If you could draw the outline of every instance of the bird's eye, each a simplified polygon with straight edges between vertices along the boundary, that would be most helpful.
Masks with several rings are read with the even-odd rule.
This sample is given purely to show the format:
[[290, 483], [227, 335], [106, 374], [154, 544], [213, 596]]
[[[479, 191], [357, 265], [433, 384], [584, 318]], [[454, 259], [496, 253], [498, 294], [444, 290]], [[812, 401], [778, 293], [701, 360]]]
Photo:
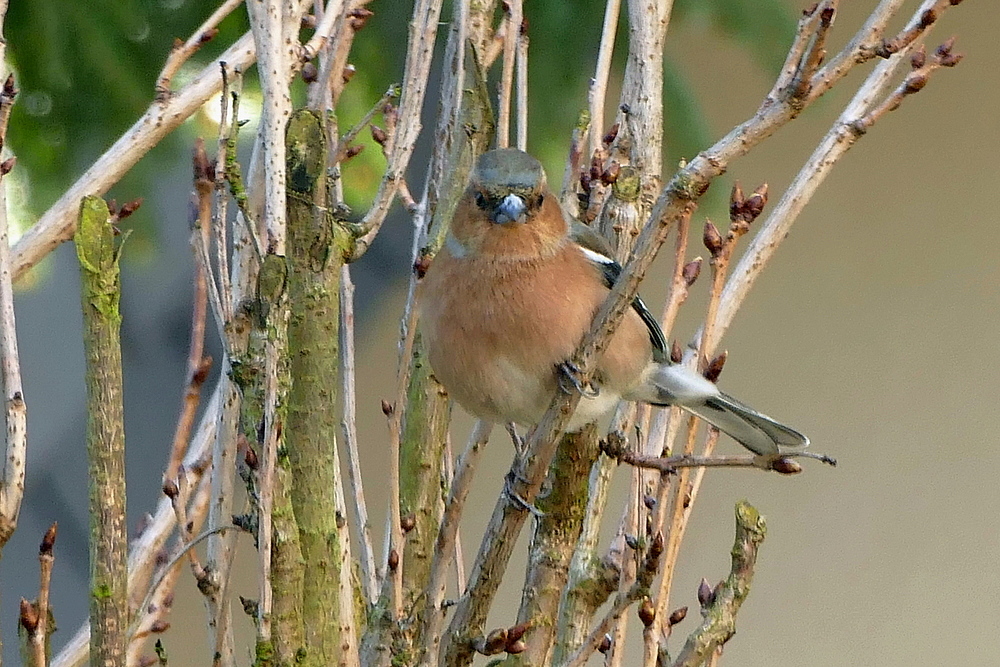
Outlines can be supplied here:
[[544, 200], [544, 195], [540, 194], [537, 199], [535, 204], [536, 208], [541, 206]]
[[485, 210], [489, 206], [486, 197], [481, 193], [477, 193], [475, 197], [475, 201], [478, 207]]

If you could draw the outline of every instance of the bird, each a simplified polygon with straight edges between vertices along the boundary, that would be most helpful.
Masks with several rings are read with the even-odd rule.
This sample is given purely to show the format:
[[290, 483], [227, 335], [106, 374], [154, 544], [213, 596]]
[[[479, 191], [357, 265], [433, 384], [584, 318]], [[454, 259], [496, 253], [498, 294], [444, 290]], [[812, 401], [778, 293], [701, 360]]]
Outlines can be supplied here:
[[[421, 336], [433, 374], [453, 399], [474, 417], [496, 423], [534, 426], [541, 418], [560, 386], [567, 388], [567, 366], [622, 269], [611, 256], [604, 238], [566, 213], [547, 183], [542, 163], [526, 152], [509, 147], [485, 152], [476, 161], [466, 189], [457, 204], [442, 248], [428, 265], [419, 286], [418, 305]], [[707, 421], [758, 456], [779, 457], [782, 447], [805, 448], [808, 437], [721, 392], [716, 384], [684, 364], [672, 363], [661, 327], [640, 298], [635, 298], [590, 378], [591, 386], [577, 386], [583, 395], [565, 430], [572, 433], [609, 415], [621, 399], [680, 407]]]

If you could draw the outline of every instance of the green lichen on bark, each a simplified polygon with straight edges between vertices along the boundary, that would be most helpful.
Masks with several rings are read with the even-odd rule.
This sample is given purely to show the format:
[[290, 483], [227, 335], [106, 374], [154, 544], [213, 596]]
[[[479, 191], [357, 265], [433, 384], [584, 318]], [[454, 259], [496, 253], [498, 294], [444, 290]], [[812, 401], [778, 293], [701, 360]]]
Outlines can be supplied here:
[[119, 334], [121, 323], [119, 265], [121, 244], [116, 240], [107, 205], [100, 197], [87, 197], [83, 200], [75, 241], [80, 266], [87, 395], [87, 441], [89, 484], [90, 540], [90, 613], [91, 625], [90, 660], [92, 665], [124, 665], [127, 642], [128, 609], [127, 602], [127, 535], [125, 523], [125, 449], [122, 388], [121, 352]]
[[517, 619], [518, 623], [531, 623], [531, 628], [524, 638], [527, 647], [523, 654], [509, 656], [503, 664], [511, 665], [550, 664], [560, 602], [567, 582], [572, 555], [580, 536], [587, 507], [590, 470], [599, 455], [595, 426], [590, 426], [578, 432], [564, 435], [549, 470], [545, 488], [552, 489], [537, 499], [537, 507], [540, 512], [529, 550], [529, 559], [521, 606]]
[[352, 238], [344, 222], [331, 216], [327, 202], [325, 170], [326, 158], [325, 134], [320, 115], [307, 109], [294, 113], [286, 134], [288, 186], [287, 202], [288, 224], [287, 272], [290, 315], [288, 357], [291, 380], [285, 431], [292, 506], [298, 531], [305, 576], [302, 591], [305, 650], [302, 664], [321, 666], [336, 664], [340, 653], [339, 588], [340, 568], [349, 565], [340, 563], [340, 539], [334, 481], [337, 466], [336, 439], [340, 427], [336, 392], [339, 376], [339, 294], [341, 270]]
[[444, 509], [443, 469], [444, 451], [450, 416], [448, 400], [443, 388], [433, 377], [418, 334], [411, 362], [411, 372], [404, 418], [400, 456], [400, 513], [405, 521], [413, 520], [412, 529], [408, 532], [405, 545], [403, 571], [404, 600], [411, 605], [412, 615], [418, 618], [422, 612], [422, 593], [427, 585], [439, 526]]
[[736, 633], [736, 615], [749, 593], [759, 548], [766, 535], [766, 524], [764, 519], [754, 507], [744, 500], [736, 503], [736, 535], [731, 553], [732, 561], [730, 573], [715, 595], [713, 601], [703, 613], [704, 619], [700, 627], [689, 636], [681, 652], [673, 663], [674, 667], [693, 667], [700, 664]]

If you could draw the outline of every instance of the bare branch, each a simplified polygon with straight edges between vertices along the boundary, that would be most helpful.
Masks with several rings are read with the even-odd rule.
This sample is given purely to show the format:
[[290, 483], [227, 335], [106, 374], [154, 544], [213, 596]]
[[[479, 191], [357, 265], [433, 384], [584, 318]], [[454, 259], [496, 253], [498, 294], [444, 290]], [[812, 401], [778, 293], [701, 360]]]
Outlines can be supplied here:
[[122, 363], [120, 341], [120, 243], [116, 240], [107, 204], [100, 197], [88, 197], [83, 200], [75, 243], [80, 267], [86, 370], [88, 426], [87, 431], [90, 531], [90, 616], [92, 624], [91, 651], [98, 663], [120, 664], [124, 661], [127, 644], [126, 629], [128, 619], [127, 596], [127, 538], [125, 526], [126, 494]]
[[[434, 665], [440, 644], [445, 611], [442, 607], [446, 590], [446, 580], [449, 561], [456, 555], [455, 546], [462, 513], [477, 469], [493, 427], [491, 423], [480, 420], [476, 424], [471, 434], [467, 445], [457, 465], [438, 532], [427, 590], [429, 599], [425, 607], [422, 621], [423, 653], [420, 664], [425, 666]], [[459, 580], [459, 587], [464, 586], [464, 581]]]
[[301, 46], [300, 58], [303, 62], [311, 60], [330, 42], [330, 37], [333, 33], [334, 23], [340, 18], [345, 8], [345, 0], [330, 0], [323, 10], [321, 19], [309, 41]]
[[408, 47], [399, 112], [400, 123], [395, 131], [386, 172], [375, 196], [375, 200], [360, 224], [360, 235], [357, 241], [352, 261], [363, 255], [378, 232], [403, 178], [421, 128], [420, 117], [427, 85], [440, 13], [442, 0], [418, 0], [415, 5], [409, 33]]
[[247, 4], [259, 65], [258, 70], [264, 97], [259, 132], [263, 142], [264, 168], [264, 225], [268, 235], [266, 246], [269, 251], [279, 255], [284, 255], [286, 219], [285, 208], [286, 192], [285, 126], [291, 113], [291, 100], [288, 92], [290, 55], [283, 39], [285, 23], [294, 20], [292, 16], [284, 17], [284, 0], [256, 0]]
[[595, 73], [588, 92], [588, 106], [590, 114], [591, 128], [588, 155], [592, 155], [601, 147], [602, 137], [604, 130], [604, 113], [607, 90], [621, 4], [621, 0], [607, 0], [606, 5]]
[[[522, 18], [521, 27], [518, 32], [516, 76], [517, 82], [516, 88], [517, 114], [517, 148], [523, 151], [527, 151], [528, 113], [528, 50], [529, 40], [527, 32], [527, 21]], [[516, 0], [519, 4], [521, 0]]]
[[199, 50], [201, 46], [214, 38], [218, 32], [218, 25], [244, 1], [242, 0], [225, 0], [199, 28], [184, 42], [177, 39], [156, 81], [156, 99], [162, 101], [171, 95], [170, 85], [173, 77], [186, 61]]
[[52, 573], [54, 565], [54, 557], [53, 548], [57, 533], [57, 523], [53, 522], [46, 532], [40, 545], [39, 552], [40, 580], [38, 599], [35, 604], [38, 620], [34, 632], [30, 633], [29, 639], [33, 653], [34, 666], [43, 667], [48, 664], [49, 652], [49, 622], [50, 614], [49, 603]]
[[400, 84], [392, 84], [382, 96], [369, 110], [356, 125], [349, 130], [340, 140], [336, 146], [333, 155], [335, 161], [340, 162], [346, 157], [347, 151], [350, 145], [357, 137], [371, 122], [375, 115], [384, 111], [386, 104], [400, 95]]
[[374, 605], [378, 596], [377, 576], [359, 458], [359, 447], [356, 423], [356, 394], [354, 328], [354, 285], [351, 279], [349, 265], [344, 265], [341, 270], [340, 295], [340, 348], [343, 406], [343, 416], [342, 429], [349, 462], [348, 475], [352, 490], [353, 506], [356, 518], [356, 527], [360, 535], [361, 549], [360, 567], [362, 576], [361, 586], [367, 605]]
[[[885, 94], [897, 69], [907, 60], [907, 55], [913, 49], [911, 40], [910, 46], [903, 47], [894, 55], [879, 63], [869, 75], [800, 171], [770, 214], [738, 263], [721, 296], [715, 329], [708, 341], [707, 349], [714, 349], [727, 329], [754, 282], [788, 233], [794, 221], [837, 162], [853, 145], [862, 132], [883, 114], [868, 115], [876, 108], [878, 99]], [[914, 27], [922, 26], [925, 12], [939, 9], [940, 1], [926, 0], [913, 15], [903, 32], [908, 35]], [[905, 80], [898, 99], [902, 98], [906, 84]], [[931, 26], [923, 26], [920, 31], [926, 31]], [[821, 71], [816, 78], [824, 76]]]
[[[195, 112], [223, 86], [219, 63], [226, 63], [231, 70], [246, 70], [255, 60], [252, 35], [247, 32], [217, 59], [208, 65], [189, 84], [165, 101], [155, 101], [138, 121], [108, 149], [46, 212], [21, 238], [13, 248], [11, 262], [13, 279], [17, 280], [30, 268], [61, 243], [71, 238], [75, 229], [77, 208], [82, 197], [91, 194], [102, 194], [112, 186], [154, 146]], [[295, 72], [301, 67], [301, 61], [296, 59], [288, 65]]]
[[636, 580], [627, 591], [620, 592], [602, 619], [592, 630], [585, 641], [560, 667], [583, 667], [592, 653], [600, 647], [608, 631], [630, 605], [643, 597], [656, 574], [659, 566], [659, 560], [663, 551], [663, 538], [660, 533], [649, 539], [649, 545], [643, 555], [643, 561], [637, 572]]
[[[225, 66], [221, 64], [220, 68], [223, 84], [220, 99], [220, 119], [218, 132], [216, 157], [213, 170], [214, 178], [214, 214], [211, 221], [212, 235], [216, 252], [216, 274], [209, 273], [212, 291], [218, 292], [220, 301], [219, 309], [216, 313], [217, 324], [231, 320], [232, 316], [232, 288], [230, 278], [228, 232], [228, 207], [229, 199], [226, 195], [226, 186], [224, 162], [227, 154], [226, 146], [230, 131], [229, 114], [229, 100], [230, 92], [229, 75]], [[227, 343], [225, 336], [219, 339]]]
[[705, 611], [705, 618], [700, 628], [690, 635], [683, 649], [671, 667], [696, 667], [719, 647], [729, 640], [735, 632], [735, 616], [749, 592], [759, 547], [766, 535], [766, 525], [763, 517], [746, 500], [736, 504], [736, 535], [732, 551], [732, 564], [730, 573], [724, 584], [715, 592], [713, 601]]
[[[6, 427], [4, 452], [3, 475], [0, 481], [0, 550], [16, 529], [24, 488], [27, 438], [26, 429], [26, 406], [23, 395], [17, 340], [12, 282], [14, 277], [12, 271], [9, 225], [7, 215], [6, 183], [0, 174], [0, 369], [2, 373], [4, 410]], [[6, 131], [16, 92], [12, 75], [8, 75], [0, 94], [0, 147], [6, 143]], [[0, 4], [0, 32], [6, 9], [6, 1]], [[0, 56], [4, 47], [0, 44]]]
[[507, 148], [510, 144], [510, 132], [511, 104], [517, 44], [523, 20], [522, 0], [511, 0], [504, 4], [506, 15], [506, 29], [503, 36], [503, 57], [499, 88], [497, 108], [497, 131], [496, 144], [497, 148]]
[[[130, 592], [129, 610], [133, 615], [140, 608], [141, 600], [136, 598], [137, 592], [145, 592], [154, 570], [158, 565], [157, 560], [175, 526], [176, 515], [168, 498], [161, 497], [154, 516], [148, 520], [145, 529], [131, 544], [128, 571], [128, 588]], [[220, 381], [207, 406], [183, 463], [192, 484], [201, 478], [205, 467], [197, 463], [208, 456], [215, 436], [223, 386]], [[90, 624], [84, 624], [53, 660], [52, 667], [75, 667], [88, 660]]]

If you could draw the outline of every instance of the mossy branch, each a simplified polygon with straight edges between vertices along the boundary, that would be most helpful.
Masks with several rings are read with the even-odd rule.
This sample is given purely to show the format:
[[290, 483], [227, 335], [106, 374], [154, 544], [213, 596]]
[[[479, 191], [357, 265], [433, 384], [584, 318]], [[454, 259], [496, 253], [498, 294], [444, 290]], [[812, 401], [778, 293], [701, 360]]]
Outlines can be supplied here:
[[108, 205], [100, 197], [87, 197], [83, 200], [75, 240], [81, 271], [81, 282], [88, 413], [87, 444], [89, 467], [91, 665], [124, 665], [128, 617], [127, 592], [127, 557], [125, 455], [121, 352], [119, 334], [121, 324], [119, 266], [121, 247], [111, 223]]
[[714, 592], [714, 598], [704, 611], [704, 620], [701, 626], [689, 636], [683, 649], [673, 663], [671, 667], [694, 667], [701, 664], [735, 634], [735, 617], [750, 590], [759, 547], [766, 534], [766, 522], [756, 509], [746, 501], [740, 501], [736, 506], [736, 534], [732, 552], [732, 564], [729, 576], [718, 590]]
[[426, 600], [421, 594], [428, 584], [438, 528], [444, 511], [443, 466], [444, 449], [450, 421], [450, 405], [444, 389], [433, 377], [418, 334], [412, 357], [406, 411], [403, 418], [402, 443], [400, 450], [400, 516], [407, 533], [403, 561], [403, 594], [413, 616], [420, 616]]
[[595, 427], [564, 435], [548, 473], [551, 492], [536, 502], [540, 513], [529, 551], [527, 573], [522, 600], [517, 619], [518, 625], [530, 623], [531, 627], [524, 637], [525, 652], [509, 659], [509, 664], [550, 664], [559, 618], [560, 603], [565, 599], [564, 592], [569, 576], [570, 563], [579, 539], [587, 512], [590, 472], [600, 453]]
[[334, 480], [338, 463], [335, 446], [339, 424], [336, 401], [339, 371], [338, 350], [340, 273], [351, 239], [345, 228], [328, 214], [324, 170], [326, 158], [325, 135], [319, 113], [301, 109], [294, 113], [286, 131], [288, 176], [287, 214], [288, 218], [288, 289], [290, 314], [288, 355], [291, 378], [286, 426], [288, 464], [292, 479], [291, 500], [299, 533], [303, 565], [308, 575], [303, 581], [302, 600], [305, 658], [303, 665], [335, 665], [340, 652], [339, 587], [340, 568], [349, 566], [339, 560], [341, 532], [338, 527]]

